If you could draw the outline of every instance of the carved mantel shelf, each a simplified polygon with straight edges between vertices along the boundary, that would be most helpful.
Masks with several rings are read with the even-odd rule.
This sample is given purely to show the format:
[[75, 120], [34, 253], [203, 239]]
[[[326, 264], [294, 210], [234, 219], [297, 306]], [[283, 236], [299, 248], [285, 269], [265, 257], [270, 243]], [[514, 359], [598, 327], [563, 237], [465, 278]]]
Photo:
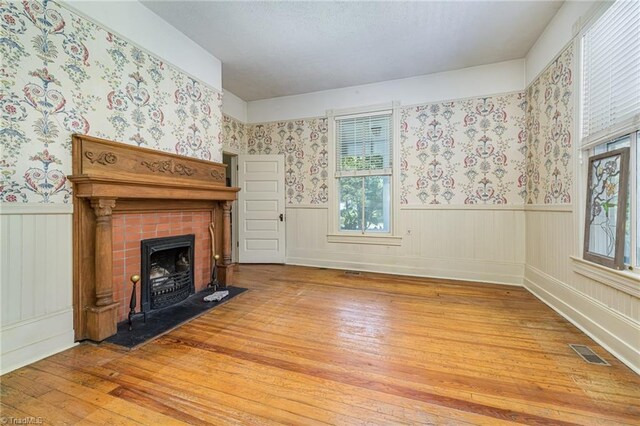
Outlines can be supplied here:
[[112, 237], [111, 220], [113, 212], [123, 211], [132, 212], [197, 209], [211, 211], [216, 231], [216, 243], [215, 252], [223, 254], [218, 277], [225, 286], [232, 278], [230, 216], [231, 206], [239, 189], [225, 186], [225, 165], [81, 135], [74, 135], [72, 143], [73, 173], [69, 178], [74, 187], [74, 326], [77, 340], [90, 339], [98, 342], [116, 333], [118, 303], [113, 301], [112, 274]]
[[236, 199], [237, 188], [223, 187], [219, 186], [215, 187], [193, 184], [186, 186], [179, 183], [157, 183], [133, 182], [128, 180], [96, 178], [97, 177], [70, 175], [68, 179], [74, 183], [75, 193], [79, 197], [116, 197], [122, 199], [161, 199], [184, 200], [225, 200], [232, 201]]

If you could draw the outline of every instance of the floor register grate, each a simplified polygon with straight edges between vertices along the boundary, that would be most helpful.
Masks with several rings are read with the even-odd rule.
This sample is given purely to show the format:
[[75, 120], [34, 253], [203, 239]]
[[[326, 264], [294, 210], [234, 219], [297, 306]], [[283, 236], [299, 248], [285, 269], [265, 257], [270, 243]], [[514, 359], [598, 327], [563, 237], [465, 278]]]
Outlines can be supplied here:
[[591, 364], [604, 365], [609, 366], [610, 364], [599, 356], [591, 349], [585, 345], [573, 344], [569, 344], [570, 347], [585, 361]]

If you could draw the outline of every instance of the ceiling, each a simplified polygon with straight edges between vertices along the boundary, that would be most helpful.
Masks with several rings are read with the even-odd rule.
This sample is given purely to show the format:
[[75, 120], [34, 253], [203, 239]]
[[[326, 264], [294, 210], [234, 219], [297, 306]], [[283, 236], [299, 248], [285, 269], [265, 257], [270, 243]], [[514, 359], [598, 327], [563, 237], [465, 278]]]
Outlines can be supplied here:
[[492, 63], [524, 57], [561, 5], [562, 1], [460, 1], [438, 2], [238, 2], [184, 1], [142, 1], [146, 6], [222, 61], [223, 87], [247, 101], [311, 92], [402, 78]]

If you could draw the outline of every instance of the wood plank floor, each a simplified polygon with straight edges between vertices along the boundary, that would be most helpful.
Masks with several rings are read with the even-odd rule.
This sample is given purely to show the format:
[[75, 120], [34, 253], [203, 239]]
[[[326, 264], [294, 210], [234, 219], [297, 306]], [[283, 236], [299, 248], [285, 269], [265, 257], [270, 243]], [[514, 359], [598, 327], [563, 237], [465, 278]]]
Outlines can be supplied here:
[[[1, 408], [4, 418], [42, 417], [44, 424], [283, 424], [445, 424], [554, 424], [640, 425], [640, 377], [523, 289], [517, 287], [451, 282], [374, 274], [350, 276], [341, 271], [274, 265], [242, 265], [237, 269], [236, 284], [251, 289], [226, 304], [131, 353], [110, 345], [83, 344], [1, 377]], [[567, 343], [588, 344], [612, 366], [590, 366], [575, 355]]]

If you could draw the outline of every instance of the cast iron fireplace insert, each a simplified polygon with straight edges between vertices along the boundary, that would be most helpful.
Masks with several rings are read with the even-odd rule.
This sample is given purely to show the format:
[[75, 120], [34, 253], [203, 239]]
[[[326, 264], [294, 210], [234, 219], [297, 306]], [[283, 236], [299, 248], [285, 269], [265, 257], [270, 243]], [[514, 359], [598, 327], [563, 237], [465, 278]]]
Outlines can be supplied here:
[[183, 300], [195, 292], [194, 277], [194, 248], [195, 234], [148, 239], [141, 241], [141, 309], [144, 313], [170, 306]]

